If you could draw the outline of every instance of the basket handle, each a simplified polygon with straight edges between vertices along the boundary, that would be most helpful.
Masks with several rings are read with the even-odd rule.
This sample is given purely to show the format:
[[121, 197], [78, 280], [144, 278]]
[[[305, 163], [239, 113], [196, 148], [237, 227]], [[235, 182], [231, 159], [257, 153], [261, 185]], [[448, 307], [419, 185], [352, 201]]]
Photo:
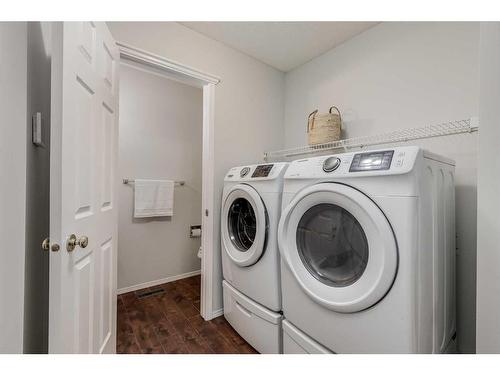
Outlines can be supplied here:
[[[307, 133], [309, 133], [309, 131], [313, 129], [314, 126], [315, 116], [318, 112], [318, 109], [315, 110], [309, 114], [308, 118], [307, 129]], [[311, 119], [312, 116], [312, 121]], [[311, 127], [310, 125], [311, 123]]]
[[329, 113], [332, 114], [332, 109], [335, 109], [339, 116], [340, 124], [340, 130], [342, 127], [342, 117], [339, 109], [335, 106], [331, 106], [329, 110]]

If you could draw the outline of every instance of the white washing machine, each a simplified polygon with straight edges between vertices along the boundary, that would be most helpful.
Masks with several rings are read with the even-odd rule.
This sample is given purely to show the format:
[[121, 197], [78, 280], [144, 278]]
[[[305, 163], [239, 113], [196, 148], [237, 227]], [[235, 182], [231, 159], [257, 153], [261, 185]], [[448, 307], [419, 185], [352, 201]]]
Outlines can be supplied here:
[[455, 239], [454, 162], [416, 147], [399, 147], [381, 150], [347, 153], [334, 156], [323, 156], [294, 161], [286, 171], [283, 195], [283, 210], [278, 230], [278, 241], [281, 255], [283, 313], [286, 320], [329, 350], [338, 353], [443, 353], [453, 344], [456, 328], [455, 317]]
[[262, 353], [281, 353], [281, 310], [280, 263], [276, 232], [281, 212], [281, 202], [283, 179], [288, 163], [267, 164], [237, 167], [230, 169], [225, 178], [222, 201], [221, 222], [222, 260], [224, 282], [223, 286], [224, 298], [224, 314], [229, 323], [257, 350]]

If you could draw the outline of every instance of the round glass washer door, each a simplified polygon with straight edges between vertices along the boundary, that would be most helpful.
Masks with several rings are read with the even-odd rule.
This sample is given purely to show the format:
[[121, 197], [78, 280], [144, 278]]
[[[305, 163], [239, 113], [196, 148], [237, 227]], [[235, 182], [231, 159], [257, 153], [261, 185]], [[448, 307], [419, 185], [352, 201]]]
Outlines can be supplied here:
[[396, 276], [398, 261], [397, 244], [391, 227], [387, 219], [378, 206], [364, 194], [353, 188], [342, 184], [332, 183], [320, 183], [307, 188], [298, 193], [283, 211], [278, 230], [278, 242], [281, 255], [284, 261], [305, 293], [316, 302], [331, 310], [344, 313], [350, 313], [364, 310], [372, 306], [382, 299], [390, 289]]
[[260, 196], [255, 189], [248, 185], [242, 184], [238, 184], [231, 189], [223, 204], [221, 219], [221, 232], [224, 249], [231, 260], [238, 265], [243, 267], [253, 265], [258, 261], [262, 254], [266, 245], [267, 227], [267, 213], [263, 202]]

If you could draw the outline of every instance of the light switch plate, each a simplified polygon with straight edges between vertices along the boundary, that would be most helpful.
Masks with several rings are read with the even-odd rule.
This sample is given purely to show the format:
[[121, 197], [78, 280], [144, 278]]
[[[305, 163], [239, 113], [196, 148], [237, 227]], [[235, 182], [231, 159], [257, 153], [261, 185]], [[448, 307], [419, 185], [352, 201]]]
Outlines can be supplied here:
[[44, 147], [44, 145], [42, 141], [42, 119], [41, 112], [38, 112], [32, 116], [32, 143], [36, 146], [40, 147]]

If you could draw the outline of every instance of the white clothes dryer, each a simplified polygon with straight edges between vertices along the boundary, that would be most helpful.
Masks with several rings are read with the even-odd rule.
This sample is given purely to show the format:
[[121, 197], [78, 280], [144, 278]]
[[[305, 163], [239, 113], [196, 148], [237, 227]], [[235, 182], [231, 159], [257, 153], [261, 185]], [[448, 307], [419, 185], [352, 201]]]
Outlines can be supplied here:
[[338, 353], [444, 353], [451, 344], [455, 335], [455, 237], [454, 162], [416, 147], [398, 147], [388, 149], [308, 158], [292, 162], [286, 172], [283, 194], [283, 210], [278, 230], [278, 240], [282, 263], [283, 314], [291, 324], [331, 351]]

